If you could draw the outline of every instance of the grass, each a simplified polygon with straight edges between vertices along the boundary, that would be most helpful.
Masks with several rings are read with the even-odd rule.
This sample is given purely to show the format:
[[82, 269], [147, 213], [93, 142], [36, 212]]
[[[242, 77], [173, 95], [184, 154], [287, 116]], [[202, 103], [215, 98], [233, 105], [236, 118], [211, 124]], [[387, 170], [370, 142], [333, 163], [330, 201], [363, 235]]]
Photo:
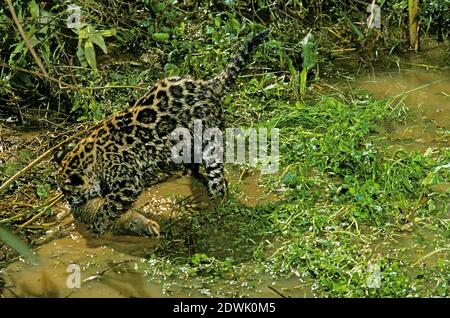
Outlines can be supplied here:
[[[433, 155], [425, 155], [417, 152], [395, 151], [376, 145], [373, 140], [375, 127], [387, 122], [400, 120], [404, 115], [401, 104], [395, 106], [388, 100], [361, 99], [352, 95], [340, 97], [318, 94], [314, 102], [299, 101], [292, 95], [292, 102], [279, 101], [275, 90], [264, 91], [266, 100], [278, 100], [275, 104], [258, 102], [256, 95], [245, 108], [254, 88], [251, 82], [242, 88], [243, 93], [234, 94], [232, 103], [226, 107], [231, 110], [239, 104], [241, 111], [238, 120], [241, 124], [280, 128], [281, 148], [281, 173], [266, 178], [265, 182], [273, 189], [282, 188], [287, 189], [280, 200], [252, 208], [242, 205], [235, 199], [238, 194], [238, 187], [232, 187], [231, 197], [216, 211], [185, 216], [183, 229], [168, 236], [179, 239], [184, 236], [189, 246], [175, 245], [168, 239], [168, 246], [150, 258], [152, 275], [163, 277], [169, 291], [176, 286], [203, 286], [204, 295], [248, 295], [262, 276], [268, 284], [287, 277], [299, 285], [306, 284], [314, 295], [325, 297], [448, 297], [449, 214], [448, 193], [434, 193], [429, 189], [429, 185], [449, 181], [449, 169], [438, 169], [450, 161], [450, 149], [440, 149]], [[380, 279], [378, 288], [371, 288], [370, 281], [374, 274], [374, 269]], [[260, 108], [261, 116], [257, 123], [253, 122], [253, 110]], [[235, 111], [229, 111], [228, 122], [233, 122]], [[229, 284], [228, 290], [216, 287]], [[246, 288], [235, 288], [247, 282]]]

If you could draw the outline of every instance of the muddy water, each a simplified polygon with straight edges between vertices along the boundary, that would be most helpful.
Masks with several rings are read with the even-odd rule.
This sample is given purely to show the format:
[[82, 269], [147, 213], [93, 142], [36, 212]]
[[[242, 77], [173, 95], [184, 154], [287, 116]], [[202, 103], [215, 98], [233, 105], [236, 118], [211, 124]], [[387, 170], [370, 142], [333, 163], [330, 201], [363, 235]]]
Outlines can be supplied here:
[[[159, 238], [150, 238], [107, 235], [100, 237], [93, 236], [84, 225], [74, 221], [66, 206], [60, 205], [60, 228], [66, 228], [60, 238], [50, 240], [36, 250], [41, 259], [41, 264], [33, 267], [18, 260], [3, 270], [7, 288], [3, 295], [7, 297], [129, 297], [205, 296], [199, 289], [171, 288], [170, 293], [163, 293], [163, 284], [152, 281], [151, 275], [145, 275], [149, 265], [145, 259], [157, 249], [161, 242]], [[159, 222], [162, 227], [178, 217], [177, 201], [191, 198], [197, 207], [208, 205], [208, 198], [206, 189], [200, 182], [193, 178], [185, 176], [183, 177], [174, 177], [167, 181], [157, 184], [143, 192], [133, 206], [144, 214]], [[272, 195], [268, 195], [258, 184], [259, 173], [251, 171], [239, 175], [229, 174], [227, 179], [241, 184], [241, 203], [252, 206], [276, 198]], [[255, 280], [254, 296], [276, 297], [277, 295], [267, 287], [267, 280]], [[74, 270], [67, 267], [71, 264], [76, 264], [80, 269], [81, 288], [71, 288], [68, 279], [73, 278]], [[295, 293], [294, 284], [287, 284], [283, 289]], [[224, 285], [215, 288], [225, 290], [230, 288]], [[306, 294], [300, 288], [296, 293]], [[60, 229], [53, 229], [49, 235]], [[233, 294], [238, 295], [239, 288]], [[187, 284], [180, 281], [180, 286]], [[47, 241], [44, 236], [42, 242]]]
[[[176, 282], [169, 288], [146, 273], [149, 265], [146, 260], [160, 245], [162, 239], [121, 236], [106, 236], [99, 238], [93, 237], [81, 224], [77, 224], [68, 213], [62, 213], [61, 228], [66, 226], [65, 230], [53, 229], [49, 236], [56, 232], [61, 232], [60, 237], [50, 239], [36, 250], [43, 262], [38, 266], [30, 266], [18, 260], [3, 270], [7, 288], [3, 294], [7, 297], [25, 296], [32, 297], [177, 297], [208, 296], [202, 289], [202, 282]], [[369, 72], [350, 84], [352, 88], [363, 89], [379, 98], [396, 96], [397, 101], [404, 97], [403, 102], [410, 110], [406, 121], [380, 127], [380, 141], [391, 145], [424, 151], [429, 147], [449, 146], [450, 130], [450, 73], [432, 68], [428, 69], [421, 67], [404, 67], [389, 71], [384, 70]], [[197, 207], [208, 206], [206, 189], [199, 182], [189, 177], [180, 177], [158, 184], [146, 191], [138, 198], [135, 207], [143, 213], [159, 222], [162, 226], [178, 217], [177, 201], [191, 198]], [[227, 281], [212, 287], [223, 296], [280, 297], [269, 286], [292, 297], [312, 297], [311, 286], [302, 282], [295, 278], [272, 281], [271, 277], [254, 274], [253, 289], [241, 287], [237, 285], [232, 288]], [[239, 185], [240, 192], [237, 196], [244, 205], [252, 206], [277, 199], [274, 195], [268, 194], [260, 184], [260, 175], [254, 171], [231, 170], [227, 178], [231, 183]], [[375, 244], [375, 252], [386, 254], [396, 249], [402, 250], [404, 244], [410, 247], [413, 242], [409, 234], [395, 242]], [[81, 288], [69, 288], [67, 280], [73, 272], [67, 272], [70, 263], [80, 266]], [[420, 259], [428, 255], [430, 251], [426, 249], [416, 255]], [[425, 258], [424, 262], [434, 261], [441, 253]], [[67, 207], [60, 205], [59, 210], [67, 212]], [[413, 248], [407, 250], [414, 254], [417, 251]]]
[[405, 68], [409, 65], [426, 65], [420, 60], [406, 64], [404, 67], [390, 71], [374, 69], [371, 73], [363, 75], [356, 81], [349, 84], [354, 88], [361, 88], [378, 98], [395, 97], [394, 103], [401, 101], [408, 108], [408, 115], [405, 122], [391, 123], [381, 128], [381, 137], [388, 145], [400, 146], [410, 150], [424, 151], [429, 147], [450, 147], [450, 71], [439, 70], [435, 68], [420, 67], [416, 66]]

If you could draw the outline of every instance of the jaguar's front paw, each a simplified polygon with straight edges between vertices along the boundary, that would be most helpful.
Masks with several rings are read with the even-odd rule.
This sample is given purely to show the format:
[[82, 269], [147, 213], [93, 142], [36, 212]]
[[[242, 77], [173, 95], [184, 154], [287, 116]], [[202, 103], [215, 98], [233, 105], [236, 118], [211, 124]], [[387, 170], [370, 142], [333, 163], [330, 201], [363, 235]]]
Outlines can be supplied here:
[[157, 236], [155, 237], [159, 237], [160, 235], [160, 226], [157, 222], [150, 219], [147, 219], [147, 234]]
[[128, 234], [142, 236], [154, 236], [159, 237], [160, 233], [160, 227], [157, 222], [147, 218], [140, 214], [136, 212], [131, 211], [122, 215], [115, 223], [114, 232], [118, 234]]

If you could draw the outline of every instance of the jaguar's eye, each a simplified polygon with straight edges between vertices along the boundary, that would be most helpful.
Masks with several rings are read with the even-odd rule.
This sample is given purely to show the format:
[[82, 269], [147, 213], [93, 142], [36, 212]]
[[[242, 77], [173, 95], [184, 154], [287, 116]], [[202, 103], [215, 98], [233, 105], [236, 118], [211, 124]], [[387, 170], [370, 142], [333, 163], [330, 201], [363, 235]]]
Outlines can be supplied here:
[[84, 183], [82, 179], [79, 175], [75, 174], [69, 177], [70, 183], [71, 185], [76, 186], [83, 185]]

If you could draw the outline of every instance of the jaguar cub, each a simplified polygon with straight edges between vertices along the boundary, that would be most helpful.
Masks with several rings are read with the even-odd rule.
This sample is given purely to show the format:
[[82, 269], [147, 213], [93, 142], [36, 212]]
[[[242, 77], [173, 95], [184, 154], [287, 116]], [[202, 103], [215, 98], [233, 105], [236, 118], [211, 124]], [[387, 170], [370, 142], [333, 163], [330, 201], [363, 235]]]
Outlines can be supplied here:
[[[138, 235], [159, 235], [160, 229], [158, 223], [132, 211], [127, 211], [145, 186], [153, 180], [161, 173], [169, 173], [184, 167], [190, 170], [198, 177], [200, 164], [175, 164], [172, 159], [171, 152], [174, 142], [170, 137], [171, 132], [178, 127], [188, 128], [193, 133], [194, 121], [201, 120], [203, 128], [224, 128], [221, 99], [233, 85], [239, 72], [245, 65], [253, 51], [264, 39], [268, 30], [258, 34], [243, 45], [232, 60], [219, 75], [209, 80], [197, 80], [189, 78], [172, 77], [161, 80], [131, 108], [118, 113], [106, 120], [88, 136], [80, 141], [62, 160], [57, 175], [58, 186], [65, 195], [75, 218], [89, 225], [92, 231], [99, 234], [112, 230], [119, 233]], [[212, 199], [224, 196], [225, 184], [223, 173], [223, 164], [218, 160], [201, 161], [206, 171], [206, 184], [209, 195]]]

